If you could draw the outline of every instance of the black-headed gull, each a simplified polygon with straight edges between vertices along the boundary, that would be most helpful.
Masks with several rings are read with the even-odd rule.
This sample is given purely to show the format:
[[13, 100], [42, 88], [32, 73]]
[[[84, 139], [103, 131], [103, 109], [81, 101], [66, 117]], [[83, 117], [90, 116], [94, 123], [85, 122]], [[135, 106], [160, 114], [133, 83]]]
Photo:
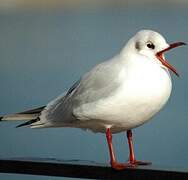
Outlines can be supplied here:
[[[2, 116], [0, 120], [30, 120], [17, 127], [28, 126], [32, 128], [63, 127], [71, 127], [84, 129], [88, 129], [94, 132], [106, 133], [107, 142], [109, 147], [110, 157], [110, 162], [113, 169], [123, 169], [127, 167], [132, 167], [141, 164], [145, 165], [147, 163], [136, 160], [134, 155], [131, 129], [135, 128], [150, 120], [166, 103], [170, 96], [172, 87], [172, 84], [169, 70], [178, 75], [177, 71], [165, 60], [164, 53], [170, 49], [186, 44], [181, 42], [170, 44], [167, 43], [163, 36], [156, 32], [151, 30], [141, 30], [133, 37], [129, 41], [119, 54], [115, 56], [111, 59], [96, 66], [84, 75], [65, 93], [43, 107], [11, 115]], [[129, 161], [124, 164], [118, 163], [116, 160], [112, 144], [112, 133], [118, 133], [123, 131], [127, 131], [127, 135], [129, 147]]]

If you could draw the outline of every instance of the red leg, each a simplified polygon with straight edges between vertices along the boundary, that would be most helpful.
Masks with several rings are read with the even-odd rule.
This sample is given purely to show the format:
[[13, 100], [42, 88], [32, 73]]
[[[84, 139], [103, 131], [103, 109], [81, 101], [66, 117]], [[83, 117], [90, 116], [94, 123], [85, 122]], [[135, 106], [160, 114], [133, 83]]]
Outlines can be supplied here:
[[130, 164], [123, 164], [116, 162], [116, 160], [113, 148], [112, 141], [112, 135], [109, 128], [108, 128], [106, 132], [106, 136], [108, 144], [110, 156], [110, 161], [111, 167], [117, 170], [121, 170], [131, 166]]
[[133, 166], [140, 165], [148, 165], [152, 163], [149, 162], [137, 161], [135, 158], [133, 144], [132, 135], [132, 131], [130, 130], [127, 131], [127, 136], [129, 148], [129, 162], [128, 163]]

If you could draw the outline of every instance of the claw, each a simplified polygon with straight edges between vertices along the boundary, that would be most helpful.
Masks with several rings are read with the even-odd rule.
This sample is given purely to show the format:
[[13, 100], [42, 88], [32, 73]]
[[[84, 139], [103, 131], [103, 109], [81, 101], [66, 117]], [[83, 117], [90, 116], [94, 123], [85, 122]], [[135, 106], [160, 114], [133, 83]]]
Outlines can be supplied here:
[[129, 163], [121, 163], [113, 162], [112, 164], [111, 162], [111, 167], [116, 170], [123, 170], [128, 168], [135, 167], [135, 166]]
[[151, 162], [143, 161], [139, 161], [135, 160], [133, 161], [129, 161], [128, 164], [135, 165], [136, 166], [143, 165], [144, 166], [153, 164]]

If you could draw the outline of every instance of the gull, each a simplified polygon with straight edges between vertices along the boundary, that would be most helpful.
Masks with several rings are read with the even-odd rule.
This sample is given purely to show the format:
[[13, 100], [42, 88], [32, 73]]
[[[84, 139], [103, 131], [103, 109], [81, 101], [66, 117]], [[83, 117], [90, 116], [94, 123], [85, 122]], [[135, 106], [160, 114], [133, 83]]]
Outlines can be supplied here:
[[[45, 106], [15, 114], [1, 116], [0, 121], [13, 120], [29, 120], [17, 126], [17, 127], [28, 126], [32, 128], [45, 128], [62, 127], [79, 128], [96, 132], [105, 133], [108, 145], [110, 158], [110, 164], [113, 169], [120, 170], [130, 167], [134, 167], [138, 165], [146, 165], [150, 163], [136, 160], [133, 147], [133, 142], [132, 129], [142, 125], [150, 120], [167, 102], [171, 94], [172, 86], [170, 71], [179, 77], [179, 75], [175, 68], [168, 63], [165, 58], [164, 53], [173, 48], [184, 45], [184, 42], [179, 42], [168, 44], [162, 35], [157, 32], [150, 30], [141, 30], [134, 35], [127, 43], [120, 52], [112, 58], [97, 65], [84, 75], [66, 92], [56, 98]], [[118, 133], [126, 130], [129, 148], [129, 158], [127, 163], [117, 163], [112, 142], [112, 134]]]

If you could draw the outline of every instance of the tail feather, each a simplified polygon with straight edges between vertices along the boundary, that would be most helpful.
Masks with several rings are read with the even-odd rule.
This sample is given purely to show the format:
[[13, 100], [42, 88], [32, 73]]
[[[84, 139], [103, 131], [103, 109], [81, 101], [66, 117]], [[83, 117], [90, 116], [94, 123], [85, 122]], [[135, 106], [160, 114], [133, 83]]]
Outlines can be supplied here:
[[35, 119], [41, 114], [37, 113], [39, 114], [15, 114], [3, 116], [1, 119], [1, 121], [7, 121], [22, 120], [30, 120]]
[[41, 112], [45, 107], [46, 106], [42, 106], [42, 107], [37, 108], [26, 111], [21, 112], [14, 114], [7, 115], [0, 117], [0, 121], [4, 121], [8, 120], [6, 121], [13, 120], [30, 120], [35, 119], [39, 116]]
[[0, 117], [0, 121], [4, 121], [19, 120], [30, 120], [17, 126], [18, 127], [26, 126], [31, 125], [31, 124], [36, 122], [39, 121], [39, 117], [42, 111], [45, 107], [46, 106], [42, 106], [42, 107], [37, 108], [22, 112], [14, 114], [7, 115]]

